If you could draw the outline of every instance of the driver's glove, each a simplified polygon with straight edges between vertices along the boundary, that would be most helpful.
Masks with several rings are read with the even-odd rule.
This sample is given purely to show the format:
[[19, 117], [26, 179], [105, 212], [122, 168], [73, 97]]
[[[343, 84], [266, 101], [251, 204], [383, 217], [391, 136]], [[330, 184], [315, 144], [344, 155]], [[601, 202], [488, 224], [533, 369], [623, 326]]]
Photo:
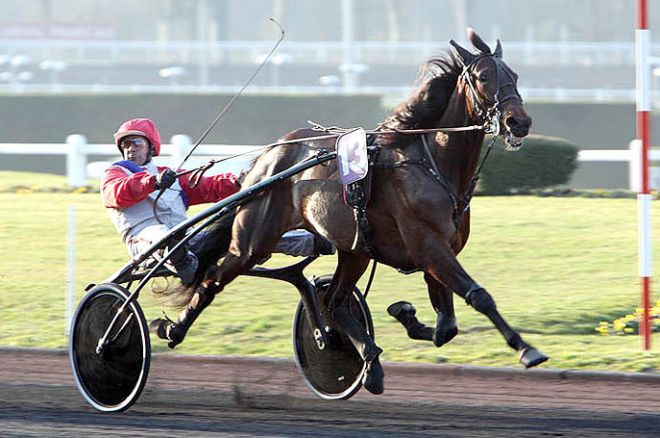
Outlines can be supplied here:
[[163, 190], [168, 188], [173, 185], [177, 178], [177, 174], [173, 170], [169, 169], [165, 169], [156, 176], [155, 187], [156, 190]]

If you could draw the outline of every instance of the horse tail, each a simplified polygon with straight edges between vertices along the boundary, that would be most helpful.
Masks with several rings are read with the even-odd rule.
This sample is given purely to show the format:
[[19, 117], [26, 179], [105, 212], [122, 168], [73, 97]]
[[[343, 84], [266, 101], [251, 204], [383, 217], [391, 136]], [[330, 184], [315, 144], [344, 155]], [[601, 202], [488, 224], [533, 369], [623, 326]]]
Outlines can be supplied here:
[[176, 309], [182, 309], [189, 303], [192, 298], [194, 293], [208, 274], [217, 264], [218, 260], [226, 254], [229, 248], [231, 242], [232, 232], [232, 225], [236, 212], [233, 211], [212, 224], [208, 229], [203, 231], [191, 241], [189, 249], [195, 254], [198, 260], [198, 265], [194, 280], [190, 285], [184, 285], [178, 282], [173, 284], [169, 284], [162, 288], [152, 288], [152, 291], [158, 296], [164, 299], [165, 303], [169, 306]]

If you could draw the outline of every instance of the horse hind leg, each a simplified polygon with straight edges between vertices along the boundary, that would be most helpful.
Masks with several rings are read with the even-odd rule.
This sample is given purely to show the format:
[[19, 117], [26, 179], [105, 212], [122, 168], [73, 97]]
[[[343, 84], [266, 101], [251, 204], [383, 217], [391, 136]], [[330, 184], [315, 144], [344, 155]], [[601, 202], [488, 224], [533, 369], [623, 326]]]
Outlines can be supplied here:
[[253, 234], [248, 238], [232, 242], [243, 248], [253, 248], [253, 251], [241, 250], [241, 257], [228, 252], [219, 266], [212, 266], [206, 273], [205, 278], [195, 292], [189, 302], [179, 315], [177, 322], [173, 322], [168, 319], [157, 319], [150, 324], [151, 331], [156, 333], [158, 337], [168, 340], [168, 346], [172, 349], [183, 341], [189, 329], [205, 308], [212, 303], [216, 295], [222, 291], [226, 286], [238, 276], [245, 273], [256, 264], [264, 260], [274, 247], [277, 241], [277, 231], [271, 231], [264, 234]]
[[217, 293], [221, 291], [215, 281], [215, 274], [218, 267], [212, 267], [207, 274], [206, 277], [197, 288], [187, 305], [180, 313], [176, 322], [173, 321], [168, 318], [159, 318], [152, 321], [149, 326], [151, 332], [156, 334], [160, 338], [168, 341], [168, 347], [172, 349], [183, 341], [190, 327], [203, 311], [207, 307], [212, 303]]
[[339, 251], [339, 263], [334, 277], [324, 301], [326, 305], [331, 311], [331, 319], [336, 325], [337, 329], [347, 336], [366, 364], [366, 369], [362, 383], [366, 390], [374, 394], [381, 394], [384, 390], [384, 372], [379, 359], [382, 349], [377, 346], [372, 336], [368, 333], [363, 324], [357, 321], [350, 308], [350, 303], [355, 284], [367, 267], [369, 259], [365, 257], [352, 255]]
[[[332, 313], [332, 320], [336, 323], [337, 327], [343, 334], [347, 336], [366, 364], [366, 369], [362, 384], [368, 391], [374, 394], [381, 394], [384, 390], [384, 372], [379, 357], [383, 350], [377, 346], [373, 339], [366, 331], [363, 325], [357, 321], [350, 310], [348, 300], [345, 302], [332, 304], [333, 308]], [[353, 289], [353, 287], [349, 289], [343, 289], [349, 296]]]

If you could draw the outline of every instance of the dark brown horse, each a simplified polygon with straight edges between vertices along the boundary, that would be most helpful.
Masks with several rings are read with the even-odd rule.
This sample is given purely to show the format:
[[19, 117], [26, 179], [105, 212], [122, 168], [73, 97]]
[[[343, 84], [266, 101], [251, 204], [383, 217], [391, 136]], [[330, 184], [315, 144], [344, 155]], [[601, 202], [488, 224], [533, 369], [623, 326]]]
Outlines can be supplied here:
[[[338, 265], [328, 293], [321, 298], [321, 309], [328, 309], [329, 323], [349, 337], [367, 364], [364, 386], [374, 394], [383, 391], [383, 372], [378, 359], [381, 350], [367, 332], [350, 314], [347, 301], [370, 260], [369, 253], [381, 262], [403, 271], [423, 271], [431, 302], [437, 314], [435, 329], [417, 322], [412, 305], [404, 302], [395, 303], [387, 310], [406, 326], [411, 337], [432, 341], [437, 347], [447, 343], [458, 333], [453, 304], [453, 292], [491, 320], [512, 348], [519, 352], [521, 362], [528, 368], [548, 359], [524, 341], [503, 319], [489, 293], [464, 270], [456, 258], [468, 239], [470, 227], [469, 199], [471, 181], [478, 166], [485, 132], [481, 129], [456, 132], [427, 131], [433, 128], [468, 126], [496, 126], [497, 132], [511, 148], [519, 148], [531, 125], [517, 90], [517, 75], [503, 62], [500, 41], [493, 52], [472, 29], [467, 36], [478, 52], [468, 51], [451, 40], [452, 50], [426, 62], [418, 89], [379, 126], [387, 133], [377, 135], [378, 155], [372, 168], [371, 197], [367, 207], [371, 251], [366, 251], [364, 238], [354, 249], [356, 222], [353, 210], [344, 204], [336, 164], [319, 165], [273, 185], [259, 197], [238, 209], [234, 218], [229, 252], [216, 270], [215, 263], [225, 250], [220, 240], [226, 233], [226, 224], [211, 230], [200, 251], [200, 273], [208, 272], [177, 321], [161, 328], [161, 336], [169, 338], [171, 347], [182, 341], [188, 328], [199, 314], [228, 283], [268, 257], [281, 235], [289, 229], [303, 228], [319, 234], [334, 243], [338, 250]], [[271, 147], [258, 158], [247, 175], [244, 185], [251, 185], [313, 155], [319, 148], [334, 150], [334, 138]], [[318, 131], [302, 129], [288, 134], [284, 141], [319, 136]], [[427, 133], [413, 135], [402, 131], [422, 129]]]

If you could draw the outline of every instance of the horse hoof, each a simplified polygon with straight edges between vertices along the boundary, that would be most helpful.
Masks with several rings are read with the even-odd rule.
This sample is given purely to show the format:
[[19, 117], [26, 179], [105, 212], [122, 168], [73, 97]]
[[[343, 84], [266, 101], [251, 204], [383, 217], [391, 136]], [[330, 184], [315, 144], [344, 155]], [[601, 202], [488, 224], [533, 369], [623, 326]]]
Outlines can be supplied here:
[[367, 368], [363, 377], [362, 385], [371, 393], [376, 395], [384, 393], [384, 372], [381, 364], [377, 357], [370, 362], [367, 363]]
[[180, 325], [174, 324], [169, 327], [167, 334], [168, 340], [168, 347], [173, 350], [177, 345], [181, 343], [185, 337], [187, 330], [181, 329]]
[[527, 347], [520, 351], [519, 359], [522, 364], [527, 368], [531, 368], [536, 366], [548, 360], [548, 357], [543, 354], [533, 347]]
[[149, 332], [161, 339], [168, 341], [168, 347], [171, 349], [175, 348], [182, 341], [185, 336], [185, 332], [181, 333], [181, 329], [171, 320], [162, 318], [158, 318], [150, 322], [149, 327]]
[[155, 335], [159, 338], [165, 340], [169, 340], [168, 333], [171, 329], [174, 323], [168, 319], [158, 318], [153, 320], [149, 324], [149, 332]]
[[416, 310], [414, 306], [410, 303], [405, 301], [399, 301], [390, 305], [387, 309], [387, 313], [398, 320], [400, 320], [400, 318], [404, 313], [407, 316], [413, 316], [416, 314]]
[[443, 330], [438, 330], [434, 331], [432, 339], [435, 346], [440, 347], [448, 343], [458, 334], [458, 330], [456, 326], [446, 328]]

